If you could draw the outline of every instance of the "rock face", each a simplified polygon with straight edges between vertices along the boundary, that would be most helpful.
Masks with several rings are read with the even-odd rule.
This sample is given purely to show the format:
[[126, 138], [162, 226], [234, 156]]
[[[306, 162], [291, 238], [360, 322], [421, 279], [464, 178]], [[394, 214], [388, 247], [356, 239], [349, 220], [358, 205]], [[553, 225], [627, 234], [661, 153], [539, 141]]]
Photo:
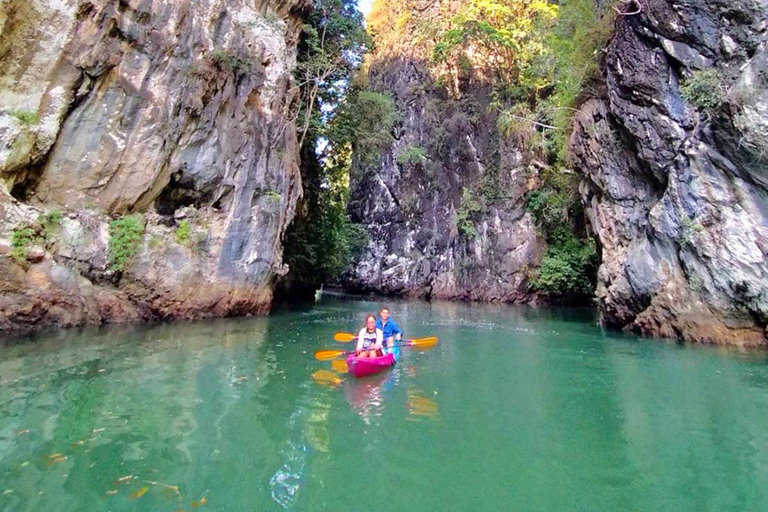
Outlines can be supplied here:
[[[750, 0], [704, 0], [694, 3], [678, 0], [650, 0], [639, 4], [639, 14], [620, 17], [605, 58], [606, 95], [583, 104], [570, 142], [575, 164], [585, 175], [580, 189], [590, 220], [602, 247], [602, 265], [599, 270], [597, 294], [604, 323], [648, 334], [696, 341], [765, 346], [768, 317], [768, 60], [768, 3]], [[709, 113], [684, 99], [680, 84], [695, 77], [698, 70], [714, 67], [723, 83], [704, 95], [728, 94], [725, 105]]]
[[371, 62], [369, 77], [371, 89], [393, 95], [400, 118], [394, 129], [394, 142], [369, 165], [358, 160], [351, 172], [351, 197], [349, 209], [353, 221], [364, 224], [370, 237], [368, 246], [344, 281], [345, 288], [354, 291], [375, 291], [390, 294], [435, 298], [517, 302], [525, 302], [534, 299], [526, 284], [527, 269], [538, 265], [547, 246], [535, 231], [532, 219], [525, 209], [524, 193], [537, 186], [537, 171], [517, 146], [499, 135], [495, 114], [489, 114], [490, 89], [472, 75], [457, 77], [459, 94], [449, 95], [445, 87], [435, 84], [425, 64], [414, 58], [404, 57], [391, 58], [379, 55]]
[[[0, 256], [3, 287], [0, 297], [0, 329], [9, 330], [47, 324], [74, 325], [145, 318], [214, 316], [258, 313], [270, 308], [273, 280], [283, 272], [281, 240], [301, 191], [292, 107], [296, 92], [291, 80], [302, 14], [311, 5], [305, 0], [258, 0], [248, 3], [226, 0], [152, 2], [107, 0], [60, 2], [49, 0], [8, 0], [0, 8], [0, 178], [4, 190], [0, 195], [0, 237], [7, 240], [46, 213], [64, 214], [45, 240], [47, 253], [42, 259], [38, 250], [24, 265], [10, 255]], [[114, 218], [131, 212], [145, 213], [146, 231], [140, 248], [123, 273], [110, 270], [107, 214]], [[178, 237], [182, 219], [186, 224], [192, 238]], [[188, 207], [192, 214], [188, 220], [177, 212]]]

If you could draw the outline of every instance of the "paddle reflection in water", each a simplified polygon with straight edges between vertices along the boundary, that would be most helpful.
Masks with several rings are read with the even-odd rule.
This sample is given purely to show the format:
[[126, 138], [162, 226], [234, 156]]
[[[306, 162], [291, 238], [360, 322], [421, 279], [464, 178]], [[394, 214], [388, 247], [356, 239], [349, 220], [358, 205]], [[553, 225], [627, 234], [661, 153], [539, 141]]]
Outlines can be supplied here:
[[439, 409], [436, 400], [432, 397], [426, 396], [424, 392], [416, 389], [407, 390], [407, 396], [406, 407], [410, 417], [405, 419], [412, 421], [421, 418], [436, 419], [439, 415]]

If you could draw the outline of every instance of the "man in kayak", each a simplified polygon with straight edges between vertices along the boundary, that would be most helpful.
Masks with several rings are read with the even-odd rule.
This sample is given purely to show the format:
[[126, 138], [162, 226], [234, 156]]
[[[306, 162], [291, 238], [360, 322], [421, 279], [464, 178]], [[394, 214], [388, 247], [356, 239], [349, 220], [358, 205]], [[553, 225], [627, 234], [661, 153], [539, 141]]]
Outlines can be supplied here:
[[379, 314], [380, 318], [376, 320], [376, 328], [382, 331], [384, 341], [384, 345], [387, 349], [388, 353], [396, 341], [400, 341], [402, 337], [402, 331], [397, 323], [391, 318], [389, 309], [385, 306], [380, 309]]
[[358, 357], [376, 357], [380, 355], [383, 345], [383, 332], [376, 326], [377, 322], [375, 315], [369, 314], [366, 318], [366, 326], [359, 333], [356, 349]]

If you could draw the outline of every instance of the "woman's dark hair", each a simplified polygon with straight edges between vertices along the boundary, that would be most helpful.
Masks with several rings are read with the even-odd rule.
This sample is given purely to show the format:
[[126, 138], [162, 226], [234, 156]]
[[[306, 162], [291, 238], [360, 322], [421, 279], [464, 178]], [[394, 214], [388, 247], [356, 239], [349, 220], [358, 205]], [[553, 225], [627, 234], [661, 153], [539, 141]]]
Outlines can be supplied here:
[[365, 318], [365, 320], [366, 324], [369, 318], [373, 318], [375, 322], [376, 318], [375, 314], [370, 313], [368, 314], [367, 314]]

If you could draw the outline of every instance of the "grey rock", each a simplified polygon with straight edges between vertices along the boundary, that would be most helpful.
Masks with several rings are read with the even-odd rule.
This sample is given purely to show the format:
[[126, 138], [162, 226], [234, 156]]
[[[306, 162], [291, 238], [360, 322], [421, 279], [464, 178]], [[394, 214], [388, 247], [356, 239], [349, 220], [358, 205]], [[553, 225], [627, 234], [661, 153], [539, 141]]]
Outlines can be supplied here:
[[[433, 298], [515, 302], [528, 302], [537, 299], [526, 282], [528, 269], [538, 266], [547, 246], [537, 234], [530, 215], [525, 211], [524, 193], [537, 185], [537, 170], [517, 146], [497, 133], [495, 114], [489, 113], [490, 89], [475, 86], [468, 79], [461, 99], [453, 99], [433, 83], [424, 65], [414, 60], [379, 57], [371, 67], [370, 82], [375, 89], [393, 93], [400, 116], [392, 145], [384, 150], [374, 164], [365, 165], [358, 160], [352, 167], [349, 211], [352, 219], [366, 227], [371, 242], [341, 282], [347, 290]], [[485, 194], [486, 207], [471, 218], [476, 234], [472, 237], [460, 231], [456, 222], [464, 190], [472, 190], [477, 201]], [[398, 157], [410, 147], [420, 147], [426, 156], [411, 162]]]
[[[63, 317], [47, 313], [47, 300], [63, 300], [53, 309], [71, 308], [66, 324], [158, 318], [182, 318], [261, 313], [270, 308], [273, 281], [284, 272], [281, 241], [301, 192], [295, 126], [289, 113], [297, 92], [291, 80], [302, 17], [312, 3], [307, 0], [280, 0], [189, 2], [174, 0], [155, 2], [106, 0], [62, 3], [51, 0], [10, 0], [0, 5], [3, 45], [0, 62], [0, 178], [17, 199], [0, 193], [0, 236], [54, 208], [71, 213], [63, 219], [52, 254], [58, 265], [76, 272], [87, 282], [52, 293], [60, 284], [47, 265], [36, 281], [18, 281], [13, 266], [6, 269], [11, 285], [0, 310], [0, 331], [59, 322]], [[109, 264], [109, 221], [124, 214], [144, 212], [147, 230], [142, 248], [123, 273], [115, 272]], [[201, 219], [188, 248], [174, 242], [173, 216], [178, 211], [188, 219]], [[281, 194], [279, 203], [261, 194], [265, 189]], [[207, 251], [190, 249], [204, 238]], [[42, 309], [28, 312], [25, 303]]]
[[[605, 57], [605, 94], [581, 104], [570, 143], [572, 156], [583, 176], [580, 191], [592, 227], [603, 249], [596, 290], [603, 323], [651, 335], [705, 342], [764, 346], [768, 316], [768, 193], [766, 141], [768, 76], [765, 49], [768, 36], [762, 28], [768, 19], [768, 4], [736, 0], [724, 11], [722, 2], [710, 0], [694, 3], [675, 0], [659, 0], [636, 16], [620, 18]], [[728, 103], [711, 118], [685, 102], [680, 93], [680, 82], [699, 68], [713, 64], [729, 90]]]

